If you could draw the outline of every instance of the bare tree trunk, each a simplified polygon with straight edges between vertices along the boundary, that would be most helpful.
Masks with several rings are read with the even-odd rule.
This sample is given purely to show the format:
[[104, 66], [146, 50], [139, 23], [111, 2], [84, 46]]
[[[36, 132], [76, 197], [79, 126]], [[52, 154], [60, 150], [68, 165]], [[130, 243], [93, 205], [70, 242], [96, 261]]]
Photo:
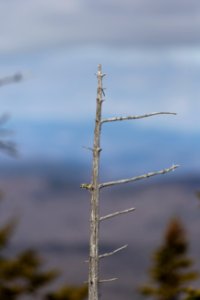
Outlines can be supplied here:
[[132, 208], [126, 209], [121, 211], [113, 212], [101, 217], [99, 215], [99, 197], [100, 189], [115, 185], [123, 184], [136, 181], [158, 175], [167, 173], [176, 169], [179, 165], [173, 165], [170, 167], [159, 171], [147, 173], [142, 175], [103, 183], [99, 183], [99, 164], [101, 148], [100, 146], [101, 128], [102, 124], [112, 122], [121, 121], [132, 120], [150, 117], [158, 115], [168, 114], [175, 115], [175, 113], [167, 112], [155, 112], [147, 114], [136, 116], [115, 117], [104, 119], [101, 118], [102, 110], [102, 105], [104, 92], [103, 87], [102, 80], [104, 76], [101, 65], [99, 65], [97, 75], [98, 84], [97, 88], [96, 109], [96, 115], [93, 148], [88, 148], [93, 151], [93, 155], [92, 178], [91, 183], [87, 184], [88, 183], [81, 184], [81, 188], [84, 188], [90, 191], [91, 195], [90, 214], [90, 241], [89, 266], [88, 286], [89, 300], [98, 300], [98, 293], [99, 283], [108, 282], [116, 280], [118, 278], [103, 279], [99, 280], [99, 259], [101, 259], [112, 255], [126, 248], [128, 245], [122, 246], [110, 252], [99, 255], [99, 226], [100, 222], [116, 216], [134, 211], [136, 209]]
[[90, 229], [90, 243], [89, 266], [89, 283], [88, 281], [89, 289], [89, 300], [98, 300], [98, 274], [99, 256], [98, 252], [99, 232], [99, 181], [98, 183], [99, 175], [99, 161], [101, 148], [100, 147], [101, 118], [102, 104], [102, 96], [103, 92], [102, 79], [103, 75], [102, 72], [101, 65], [99, 65], [97, 74], [98, 82], [97, 92], [96, 107], [96, 115], [94, 136], [93, 151], [93, 164], [92, 179], [92, 183], [90, 188], [91, 194], [91, 206]]

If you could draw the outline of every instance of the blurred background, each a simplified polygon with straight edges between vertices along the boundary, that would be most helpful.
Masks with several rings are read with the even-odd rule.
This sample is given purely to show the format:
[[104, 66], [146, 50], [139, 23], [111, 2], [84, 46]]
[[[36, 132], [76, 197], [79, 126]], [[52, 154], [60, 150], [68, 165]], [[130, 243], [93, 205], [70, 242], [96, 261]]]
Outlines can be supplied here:
[[61, 1], [49, 0], [22, 0], [6, 1], [0, 0], [0, 79], [20, 71], [23, 79], [17, 83], [1, 86], [0, 91], [1, 114], [8, 113], [11, 119], [4, 126], [14, 132], [9, 138], [17, 144], [18, 157], [14, 158], [1, 153], [0, 162], [0, 185], [3, 195], [0, 213], [1, 225], [13, 215], [20, 219], [9, 247], [11, 253], [16, 253], [25, 247], [31, 247], [39, 251], [49, 266], [57, 267], [63, 271], [62, 281], [74, 284], [81, 284], [87, 277], [87, 266], [84, 262], [88, 255], [89, 223], [89, 194], [79, 188], [81, 183], [90, 181], [92, 154], [83, 147], [92, 147], [95, 112], [97, 66], [100, 62], [106, 75], [104, 79], [105, 101], [103, 105], [103, 116], [108, 117], [126, 115], [136, 115], [160, 111], [177, 112], [177, 116], [166, 115], [131, 121], [108, 124], [104, 125], [102, 132], [101, 181], [124, 178], [162, 169], [178, 163], [181, 167], [174, 172], [142, 182], [108, 190], [102, 193], [101, 214], [135, 206], [136, 210], [133, 214], [104, 223], [101, 229], [101, 243], [102, 253], [129, 242], [129, 249], [103, 262], [101, 272], [103, 277], [119, 277], [119, 281], [102, 287], [102, 299], [133, 299], [137, 285], [146, 278], [152, 252], [159, 243], [164, 229], [170, 217], [180, 216], [186, 227], [191, 245], [191, 254], [200, 268], [198, 230], [200, 223], [200, 210], [196, 194], [200, 188], [200, 141], [199, 137], [200, 123], [200, 2], [196, 0], [155, 0], [149, 1], [141, 0]]

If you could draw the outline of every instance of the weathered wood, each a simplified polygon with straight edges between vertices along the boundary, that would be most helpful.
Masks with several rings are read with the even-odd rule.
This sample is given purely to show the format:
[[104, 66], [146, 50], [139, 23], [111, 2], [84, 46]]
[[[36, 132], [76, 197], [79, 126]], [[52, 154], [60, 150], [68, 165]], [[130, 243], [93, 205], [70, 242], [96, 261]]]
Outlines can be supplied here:
[[127, 213], [132, 212], [136, 209], [134, 208], [129, 208], [131, 209], [127, 209], [120, 211], [115, 212], [101, 217], [100, 218], [99, 220], [101, 221], [105, 221], [104, 220], [112, 218], [119, 215]]
[[142, 115], [130, 116], [121, 117], [117, 117], [102, 119], [101, 123], [104, 124], [102, 123], [113, 122], [120, 121], [133, 120], [145, 118], [158, 115], [176, 115], [176, 113], [170, 112], [155, 112], [151, 113]]
[[99, 259], [100, 259], [113, 255], [118, 252], [122, 250], [123, 250], [129, 246], [127, 245], [125, 245], [121, 247], [114, 250], [110, 252], [99, 255]]
[[102, 183], [99, 183], [99, 165], [101, 148], [100, 144], [101, 132], [101, 128], [102, 124], [109, 122], [121, 121], [145, 118], [157, 115], [169, 114], [175, 115], [175, 113], [167, 112], [157, 112], [143, 115], [122, 117], [117, 117], [105, 119], [102, 119], [102, 110], [103, 96], [105, 96], [103, 87], [102, 80], [105, 75], [102, 72], [102, 68], [99, 64], [97, 75], [98, 84], [97, 88], [96, 109], [96, 114], [94, 134], [93, 148], [85, 148], [93, 152], [92, 175], [92, 179], [90, 183], [85, 183], [81, 184], [81, 188], [85, 188], [91, 193], [90, 208], [90, 241], [89, 260], [86, 262], [89, 262], [88, 288], [89, 300], [99, 300], [98, 292], [100, 283], [113, 281], [118, 279], [114, 278], [99, 280], [99, 259], [110, 256], [126, 248], [127, 244], [113, 251], [99, 255], [99, 226], [100, 222], [118, 215], [131, 212], [135, 210], [134, 208], [131, 208], [116, 212], [100, 217], [99, 216], [99, 201], [100, 189], [105, 187], [132, 182], [142, 179], [148, 178], [153, 176], [167, 173], [176, 169], [179, 165], [173, 165], [169, 168], [164, 169], [159, 171], [149, 173], [135, 177]]
[[98, 84], [97, 88], [96, 109], [96, 115], [94, 135], [93, 152], [93, 159], [92, 176], [91, 189], [90, 187], [91, 195], [91, 202], [90, 231], [90, 242], [89, 265], [89, 277], [88, 282], [89, 300], [98, 300], [99, 268], [99, 256], [98, 252], [99, 236], [99, 181], [98, 183], [99, 177], [99, 161], [101, 148], [100, 147], [101, 120], [103, 88], [102, 81], [104, 74], [102, 74], [102, 68], [99, 64], [97, 74]]
[[102, 183], [99, 186], [99, 188], [103, 188], [120, 184], [124, 184], [127, 183], [144, 179], [154, 176], [168, 173], [169, 172], [174, 171], [177, 167], [178, 169], [179, 165], [173, 165], [169, 168], [167, 168], [159, 171], [147, 173], [139, 176], [137, 176], [130, 178], [124, 179]]

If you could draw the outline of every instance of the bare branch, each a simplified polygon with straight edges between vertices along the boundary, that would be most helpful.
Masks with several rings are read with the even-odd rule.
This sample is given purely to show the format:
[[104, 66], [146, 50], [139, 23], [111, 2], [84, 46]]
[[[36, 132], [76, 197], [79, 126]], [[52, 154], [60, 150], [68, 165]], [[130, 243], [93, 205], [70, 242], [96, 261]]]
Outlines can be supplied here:
[[23, 75], [21, 73], [17, 73], [11, 76], [8, 76], [0, 79], [0, 86], [6, 85], [7, 84], [16, 83], [22, 80], [23, 79]]
[[119, 215], [122, 214], [131, 212], [135, 210], [135, 208], [131, 208], [129, 209], [125, 209], [127, 210], [120, 211], [106, 215], [102, 217], [101, 216], [99, 220], [102, 221]]
[[[106, 279], [98, 280], [98, 283], [110, 282], [118, 280], [118, 278], [109, 278], [111, 279]], [[88, 281], [84, 281], [84, 283], [88, 283]]]
[[116, 117], [103, 119], [101, 120], [101, 124], [108, 122], [122, 121], [127, 120], [132, 120], [145, 118], [157, 115], [161, 115], [165, 114], [176, 115], [176, 113], [170, 112], [154, 112], [152, 113], [141, 115], [121, 117]]
[[106, 279], [100, 280], [97, 282], [101, 283], [115, 281], [119, 279], [117, 278], [109, 278], [111, 279]]
[[80, 188], [89, 189], [87, 190], [92, 190], [92, 184], [91, 184], [84, 183], [80, 185]]
[[[98, 256], [99, 259], [110, 256], [128, 247], [128, 245], [125, 245], [111, 252], [105, 253], [101, 255]], [[90, 262], [88, 261], [90, 260], [85, 260], [86, 263]]]
[[83, 149], [88, 150], [93, 152], [93, 148], [92, 147], [82, 146]]
[[101, 255], [99, 255], [99, 259], [110, 256], [128, 247], [128, 245], [125, 245], [111, 252], [105, 253]]
[[173, 165], [169, 168], [167, 168], [156, 172], [152, 172], [139, 176], [133, 177], [128, 179], [124, 179], [115, 181], [112, 181], [100, 184], [99, 187], [100, 188], [102, 188], [119, 184], [129, 183], [130, 182], [137, 181], [139, 180], [148, 178], [153, 176], [167, 173], [171, 171], [174, 171], [180, 165]]
[[90, 151], [93, 152], [95, 151], [100, 152], [102, 151], [102, 148], [95, 148], [95, 149], [91, 147], [83, 146], [82, 147], [82, 148]]

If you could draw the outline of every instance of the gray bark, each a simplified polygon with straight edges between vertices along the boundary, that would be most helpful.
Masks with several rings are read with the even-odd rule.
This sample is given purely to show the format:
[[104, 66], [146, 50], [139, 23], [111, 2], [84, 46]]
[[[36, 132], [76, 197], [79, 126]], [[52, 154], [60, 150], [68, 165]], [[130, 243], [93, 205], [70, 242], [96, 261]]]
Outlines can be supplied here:
[[110, 252], [99, 255], [99, 226], [100, 222], [125, 213], [133, 212], [136, 208], [131, 208], [120, 211], [114, 212], [104, 216], [99, 217], [99, 199], [100, 189], [111, 186], [116, 185], [123, 184], [136, 181], [147, 178], [157, 175], [164, 174], [175, 170], [179, 165], [173, 165], [170, 167], [159, 171], [147, 173], [143, 175], [133, 177], [119, 180], [102, 183], [99, 183], [99, 164], [101, 148], [100, 143], [101, 132], [101, 128], [102, 124], [110, 122], [132, 120], [150, 117], [153, 116], [166, 114], [171, 115], [175, 115], [175, 113], [167, 112], [156, 112], [148, 114], [136, 116], [117, 117], [102, 119], [102, 107], [104, 92], [102, 81], [104, 76], [101, 65], [99, 65], [97, 75], [98, 84], [97, 88], [96, 109], [96, 117], [95, 122], [94, 137], [93, 148], [86, 148], [93, 152], [92, 176], [91, 183], [85, 183], [81, 184], [81, 188], [85, 188], [91, 193], [90, 212], [90, 240], [89, 261], [88, 259], [89, 265], [88, 288], [89, 300], [99, 300], [98, 292], [99, 288], [99, 283], [110, 282], [118, 279], [117, 278], [103, 279], [99, 279], [99, 259], [107, 257], [112, 255], [126, 248], [129, 245], [125, 245]]
[[99, 270], [98, 271], [99, 261], [98, 247], [99, 239], [99, 181], [98, 183], [99, 177], [99, 161], [101, 148], [100, 147], [101, 120], [102, 102], [103, 91], [102, 80], [103, 76], [102, 72], [101, 65], [99, 65], [97, 75], [98, 82], [96, 104], [96, 115], [94, 135], [93, 152], [93, 160], [92, 177], [91, 190], [90, 188], [91, 194], [91, 202], [90, 231], [90, 243], [89, 266], [89, 275], [88, 284], [89, 300], [98, 300], [98, 288], [99, 280], [98, 276]]

